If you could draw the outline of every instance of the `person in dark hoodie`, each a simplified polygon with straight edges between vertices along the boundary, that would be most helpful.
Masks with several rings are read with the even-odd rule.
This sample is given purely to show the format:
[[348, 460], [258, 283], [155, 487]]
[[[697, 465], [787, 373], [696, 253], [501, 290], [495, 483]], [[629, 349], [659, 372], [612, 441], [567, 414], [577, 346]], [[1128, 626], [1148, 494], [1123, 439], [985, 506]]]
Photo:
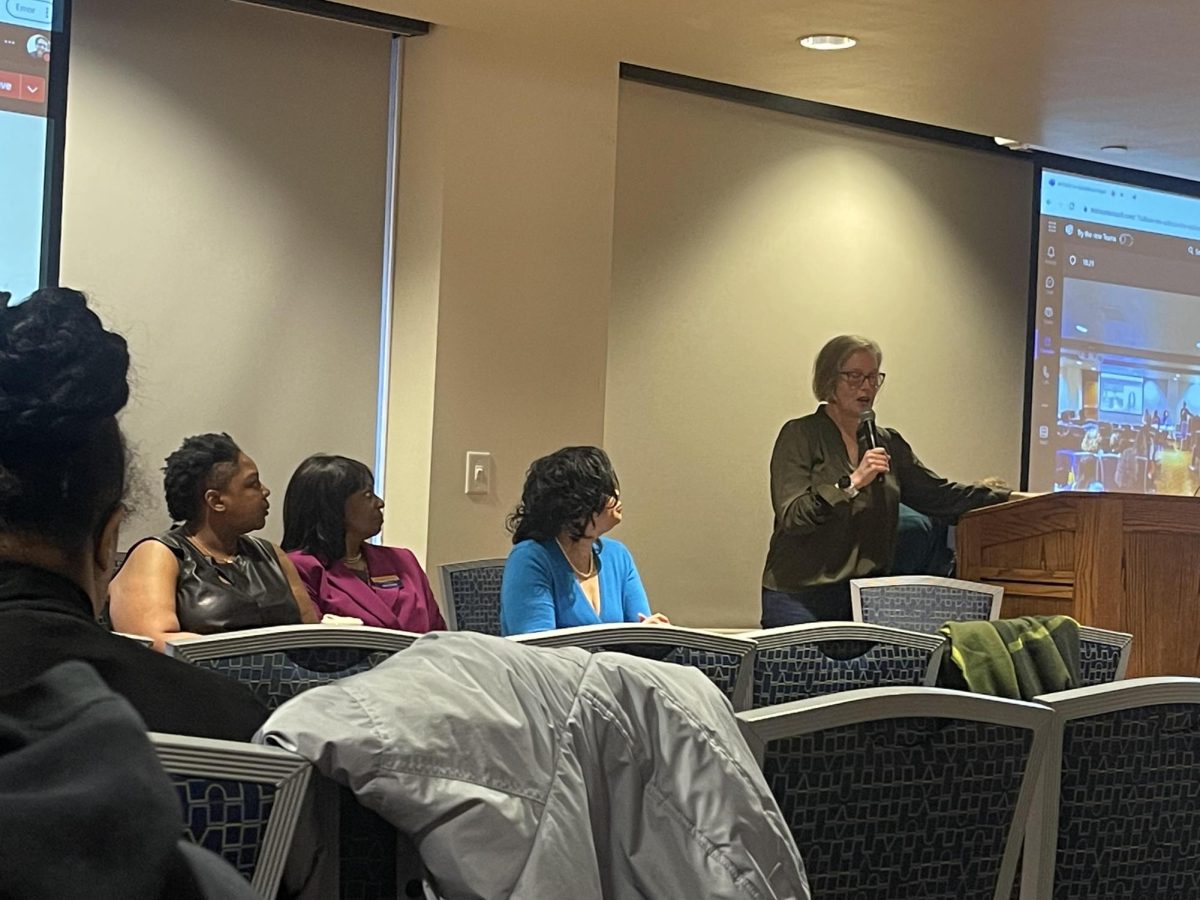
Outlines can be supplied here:
[[109, 689], [89, 665], [70, 660], [48, 670], [33, 680], [0, 693], [0, 835], [0, 897], [24, 900], [59, 900], [70, 897], [94, 900], [254, 900], [258, 895], [236, 871], [218, 856], [185, 840], [180, 834], [179, 801], [133, 708]]
[[0, 686], [11, 686], [32, 679], [61, 662], [78, 659], [91, 664], [110, 689], [126, 699], [152, 731], [249, 741], [268, 713], [248, 689], [228, 679], [153, 652], [96, 624], [114, 564], [126, 485], [126, 447], [115, 416], [127, 403], [129, 356], [124, 338], [105, 329], [81, 293], [63, 287], [39, 290], [23, 303], [12, 305], [0, 294]]

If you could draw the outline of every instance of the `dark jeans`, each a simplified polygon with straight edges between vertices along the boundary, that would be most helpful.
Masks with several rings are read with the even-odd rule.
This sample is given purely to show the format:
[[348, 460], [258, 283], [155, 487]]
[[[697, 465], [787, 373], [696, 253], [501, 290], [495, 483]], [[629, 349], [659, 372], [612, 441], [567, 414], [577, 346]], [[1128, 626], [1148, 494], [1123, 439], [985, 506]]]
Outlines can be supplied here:
[[768, 628], [822, 621], [850, 621], [852, 617], [849, 582], [843, 582], [807, 589], [797, 592], [783, 592], [762, 588], [762, 628]]

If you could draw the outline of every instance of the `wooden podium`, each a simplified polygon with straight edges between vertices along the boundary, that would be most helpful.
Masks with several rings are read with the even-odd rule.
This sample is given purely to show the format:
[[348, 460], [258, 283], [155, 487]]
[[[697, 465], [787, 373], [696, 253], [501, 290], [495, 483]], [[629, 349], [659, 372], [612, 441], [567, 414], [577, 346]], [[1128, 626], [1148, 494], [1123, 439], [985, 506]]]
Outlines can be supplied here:
[[956, 536], [958, 577], [1004, 587], [1002, 616], [1067, 614], [1085, 625], [1127, 632], [1134, 636], [1127, 677], [1158, 675], [1200, 675], [1200, 498], [1110, 493], [1065, 492], [1045, 495], [972, 511], [959, 520]]

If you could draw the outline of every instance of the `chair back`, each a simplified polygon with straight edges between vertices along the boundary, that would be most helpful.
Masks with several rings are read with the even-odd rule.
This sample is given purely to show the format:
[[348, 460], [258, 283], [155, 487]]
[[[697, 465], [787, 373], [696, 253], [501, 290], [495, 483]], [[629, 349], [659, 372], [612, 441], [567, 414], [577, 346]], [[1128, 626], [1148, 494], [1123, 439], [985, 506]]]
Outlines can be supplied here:
[[895, 576], [869, 579], [855, 579], [850, 582], [853, 617], [856, 621], [927, 633], [935, 633], [947, 621], [966, 621], [999, 619], [1003, 587], [955, 579], [932, 576]]
[[272, 710], [302, 691], [371, 669], [394, 653], [407, 647], [420, 636], [413, 633], [367, 626], [288, 625], [253, 629], [168, 641], [166, 647], [167, 654], [234, 679], [248, 686]]
[[699, 669], [716, 685], [735, 706], [749, 696], [750, 675], [755, 651], [755, 642], [744, 637], [673, 626], [661, 626], [630, 623], [615, 623], [569, 628], [511, 636], [509, 640], [534, 646], [553, 647], [580, 647], [593, 652], [601, 651], [624, 652]]
[[274, 900], [291, 844], [312, 770], [307, 760], [283, 750], [236, 742], [156, 733], [149, 733], [160, 761], [175, 785], [182, 807], [185, 833], [199, 845], [219, 855], [241, 873], [263, 900]]
[[1113, 631], [1087, 626], [1079, 626], [1079, 631], [1081, 681], [1080, 688], [1122, 680], [1126, 671], [1133, 635], [1126, 633]]
[[144, 647], [151, 648], [153, 645], [153, 639], [144, 635], [122, 632], [112, 632], [117, 635], [132, 640]]
[[813, 898], [827, 900], [861, 900], [920, 896], [924, 900], [976, 898], [1002, 899], [1011, 888], [1036, 777], [1042, 763], [1052, 716], [1047, 708], [1034, 704], [926, 687], [892, 687], [851, 691], [736, 714], [804, 859]]
[[862, 623], [827, 623], [821, 622], [742, 633], [741, 637], [753, 640], [757, 645], [753, 659], [752, 676], [744, 683], [748, 695], [740, 698], [734, 708], [749, 709], [789, 702], [820, 695], [871, 687], [894, 686], [933, 686], [946, 645], [945, 637]]
[[474, 631], [497, 636], [501, 635], [500, 618], [500, 594], [502, 578], [506, 559], [498, 558], [444, 564], [440, 567], [447, 626], [451, 630]]
[[[418, 638], [418, 634], [369, 626], [288, 625], [246, 630], [166, 642], [167, 654], [239, 681], [249, 687], [271, 710], [305, 690], [371, 669]], [[396, 897], [396, 834], [394, 828], [374, 812], [358, 804], [347, 789], [342, 789], [338, 804], [341, 819], [339, 876], [342, 896], [368, 900]]]
[[1022, 876], [1021, 897], [1066, 900], [1105, 898], [1200, 897], [1200, 853], [1196, 850], [1200, 828], [1200, 678], [1162, 677], [1133, 679], [1044, 695], [1036, 699], [1051, 708], [1055, 715], [1046, 764], [1031, 817]]

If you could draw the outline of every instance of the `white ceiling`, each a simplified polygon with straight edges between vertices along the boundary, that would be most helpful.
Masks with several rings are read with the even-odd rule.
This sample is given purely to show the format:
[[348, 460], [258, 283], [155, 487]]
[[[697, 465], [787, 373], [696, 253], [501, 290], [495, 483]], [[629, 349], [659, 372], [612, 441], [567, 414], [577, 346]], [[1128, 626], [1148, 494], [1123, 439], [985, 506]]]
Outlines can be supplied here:
[[[988, 135], [1001, 135], [1064, 154], [1200, 179], [1200, 51], [1200, 4], [1179, 0], [771, 0], [435, 0], [353, 0], [354, 5], [498, 35], [549, 32], [557, 43], [585, 42], [607, 48], [621, 61], [737, 85]], [[860, 41], [855, 49], [831, 53], [800, 50], [796, 37], [815, 32], [849, 33]], [[1130, 146], [1124, 155], [1100, 154], [1099, 147], [1116, 143]]]

